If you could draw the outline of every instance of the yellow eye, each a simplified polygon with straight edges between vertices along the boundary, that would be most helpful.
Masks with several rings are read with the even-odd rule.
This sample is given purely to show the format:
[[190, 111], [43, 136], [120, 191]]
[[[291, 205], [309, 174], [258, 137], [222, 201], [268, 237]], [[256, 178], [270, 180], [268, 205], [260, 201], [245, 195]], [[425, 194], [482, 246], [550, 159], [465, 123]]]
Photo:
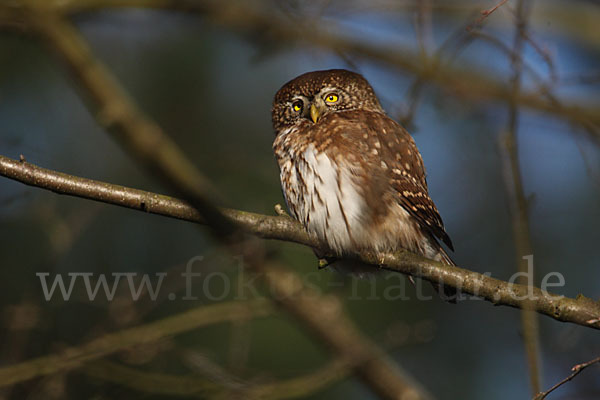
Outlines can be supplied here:
[[299, 112], [301, 111], [303, 107], [303, 103], [301, 101], [297, 101], [292, 104], [292, 107], [295, 112]]
[[333, 103], [337, 102], [339, 98], [338, 95], [334, 94], [330, 94], [326, 96], [325, 101], [328, 103]]

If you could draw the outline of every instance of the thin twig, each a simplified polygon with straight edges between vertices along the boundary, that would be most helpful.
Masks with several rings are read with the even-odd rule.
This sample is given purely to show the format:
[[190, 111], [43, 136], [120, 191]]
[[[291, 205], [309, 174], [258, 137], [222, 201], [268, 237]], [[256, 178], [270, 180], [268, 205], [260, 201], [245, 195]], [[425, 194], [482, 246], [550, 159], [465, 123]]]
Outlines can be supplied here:
[[[600, 330], [600, 303], [581, 296], [573, 299], [546, 292], [536, 288], [531, 288], [532, 292], [528, 293], [528, 286], [511, 284], [470, 270], [450, 267], [405, 251], [384, 255], [382, 268], [414, 276], [460, 289], [464, 293], [478, 296], [495, 304], [521, 308], [524, 303], [523, 297], [535, 297], [534, 307], [537, 312], [548, 316], [556, 320], [578, 324]], [[0, 155], [0, 175], [31, 186], [47, 189], [57, 193], [89, 199], [145, 212], [198, 223], [205, 223], [198, 211], [182, 200], [167, 196], [103, 182], [86, 179], [38, 167], [32, 164], [11, 159]], [[319, 242], [307, 234], [300, 224], [287, 216], [270, 216], [230, 209], [222, 209], [224, 214], [247, 232], [262, 238], [288, 241], [318, 248]], [[375, 255], [364, 254], [359, 257], [367, 263], [377, 265], [381, 260]]]
[[472, 30], [473, 28], [478, 26], [488, 17], [500, 7], [504, 5], [508, 0], [502, 0], [494, 6], [488, 9], [480, 11], [480, 16], [473, 24], [468, 26], [466, 29], [468, 31]]
[[537, 42], [527, 31], [524, 35], [524, 38], [530, 45], [542, 58], [548, 67], [550, 78], [551, 83], [557, 83], [558, 78], [555, 65], [551, 55], [549, 51]]
[[600, 357], [595, 358], [595, 359], [576, 365], [571, 368], [572, 373], [567, 377], [553, 386], [548, 390], [544, 392], [539, 393], [535, 396], [533, 400], [543, 400], [552, 392], [559, 387], [568, 382], [574, 378], [586, 368], [592, 365], [600, 362]]

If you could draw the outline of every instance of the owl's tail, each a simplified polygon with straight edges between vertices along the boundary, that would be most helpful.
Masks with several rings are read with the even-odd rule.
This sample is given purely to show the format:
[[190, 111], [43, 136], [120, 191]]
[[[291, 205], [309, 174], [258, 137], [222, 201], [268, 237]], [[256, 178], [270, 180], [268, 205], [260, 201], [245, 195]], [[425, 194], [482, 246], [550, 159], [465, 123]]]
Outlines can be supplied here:
[[439, 256], [438, 254], [439, 260], [439, 261], [445, 264], [452, 266], [457, 266], [457, 265], [442, 247], [440, 245], [439, 252]]

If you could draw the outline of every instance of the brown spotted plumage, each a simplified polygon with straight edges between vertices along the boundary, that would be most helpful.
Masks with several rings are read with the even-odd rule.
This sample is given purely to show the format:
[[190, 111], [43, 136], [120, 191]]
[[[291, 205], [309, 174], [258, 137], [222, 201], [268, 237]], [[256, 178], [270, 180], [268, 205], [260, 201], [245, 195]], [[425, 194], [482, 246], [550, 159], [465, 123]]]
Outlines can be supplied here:
[[436, 207], [428, 194], [425, 169], [419, 152], [412, 138], [404, 128], [385, 114], [371, 86], [361, 75], [344, 70], [313, 71], [300, 76], [284, 85], [276, 94], [273, 105], [272, 116], [276, 137], [273, 146], [280, 169], [282, 189], [291, 215], [302, 223], [308, 232], [322, 241], [339, 258], [349, 258], [363, 250], [383, 252], [404, 248], [433, 259], [454, 265], [437, 240], [439, 239], [452, 249], [452, 244]]

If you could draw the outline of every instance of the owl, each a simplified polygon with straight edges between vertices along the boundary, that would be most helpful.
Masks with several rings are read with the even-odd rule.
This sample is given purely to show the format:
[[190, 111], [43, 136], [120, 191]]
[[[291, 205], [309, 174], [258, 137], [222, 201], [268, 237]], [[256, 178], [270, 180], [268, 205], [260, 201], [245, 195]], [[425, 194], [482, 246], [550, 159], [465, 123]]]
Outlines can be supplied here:
[[284, 85], [275, 95], [272, 110], [272, 123], [276, 135], [273, 147], [279, 167], [281, 184], [286, 203], [291, 215], [302, 224], [308, 233], [316, 237], [339, 259], [349, 259], [363, 251], [375, 253], [392, 252], [402, 248], [449, 265], [455, 265], [438, 241], [454, 249], [438, 211], [428, 194], [425, 170], [421, 156], [412, 137], [401, 125], [386, 115], [369, 83], [359, 74], [341, 69], [310, 72], [299, 76]]

